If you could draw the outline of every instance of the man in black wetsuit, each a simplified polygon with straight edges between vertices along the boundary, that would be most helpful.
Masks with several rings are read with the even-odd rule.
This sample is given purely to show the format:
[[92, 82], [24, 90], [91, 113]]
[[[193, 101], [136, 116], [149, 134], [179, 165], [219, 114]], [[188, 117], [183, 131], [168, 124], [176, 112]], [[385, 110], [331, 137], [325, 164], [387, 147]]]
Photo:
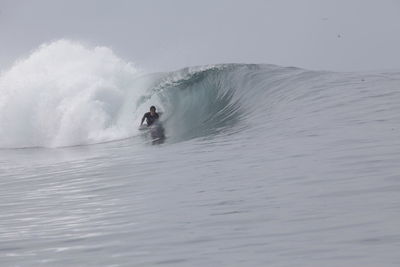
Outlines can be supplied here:
[[145, 113], [141, 121], [141, 125], [140, 123], [141, 126], [146, 118], [147, 126], [151, 126], [159, 117], [159, 115], [160, 114], [156, 113], [156, 109], [155, 106], [151, 106], [150, 108], [150, 112]]

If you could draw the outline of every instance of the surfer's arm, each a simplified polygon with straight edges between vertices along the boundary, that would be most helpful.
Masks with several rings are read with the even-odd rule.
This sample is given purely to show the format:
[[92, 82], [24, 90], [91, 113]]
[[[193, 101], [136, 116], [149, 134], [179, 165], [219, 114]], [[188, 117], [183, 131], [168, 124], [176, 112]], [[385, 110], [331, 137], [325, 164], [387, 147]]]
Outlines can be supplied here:
[[142, 125], [145, 119], [146, 115], [144, 115], [141, 121], [140, 125]]

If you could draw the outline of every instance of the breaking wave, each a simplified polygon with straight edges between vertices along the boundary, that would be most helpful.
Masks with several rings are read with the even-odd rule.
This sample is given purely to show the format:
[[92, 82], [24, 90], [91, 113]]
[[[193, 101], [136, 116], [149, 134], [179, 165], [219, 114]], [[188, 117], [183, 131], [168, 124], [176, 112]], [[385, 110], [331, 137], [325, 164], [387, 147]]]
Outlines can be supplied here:
[[[168, 143], [202, 137], [211, 138], [216, 135], [242, 132], [247, 134], [246, 138], [289, 138], [294, 135], [319, 135], [321, 129], [332, 131], [327, 134], [341, 134], [334, 128], [341, 124], [346, 124], [348, 137], [362, 133], [363, 125], [370, 120], [390, 118], [388, 108], [400, 110], [394, 99], [400, 98], [397, 88], [399, 81], [399, 73], [364, 74], [320, 72], [266, 65], [229, 64], [187, 68], [174, 72], [146, 74], [139, 70], [132, 64], [117, 57], [108, 47], [88, 47], [76, 42], [61, 40], [42, 45], [27, 58], [17, 61], [12, 68], [2, 73], [0, 77], [0, 148], [30, 147], [52, 147], [88, 144], [134, 137], [138, 134], [137, 127], [141, 117], [150, 105], [155, 105], [162, 114], [162, 121], [166, 129]], [[388, 129], [396, 124], [399, 120], [383, 125]], [[369, 100], [375, 96], [373, 106]]]

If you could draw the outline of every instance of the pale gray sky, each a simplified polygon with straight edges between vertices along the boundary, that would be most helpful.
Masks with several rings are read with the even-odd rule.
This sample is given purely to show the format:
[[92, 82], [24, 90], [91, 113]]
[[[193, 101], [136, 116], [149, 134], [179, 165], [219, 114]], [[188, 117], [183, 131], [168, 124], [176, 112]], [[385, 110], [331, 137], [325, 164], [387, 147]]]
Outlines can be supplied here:
[[0, 0], [0, 63], [3, 70], [9, 67], [15, 59], [26, 56], [41, 44], [62, 38], [81, 41], [93, 45], [110, 46], [116, 54], [127, 61], [131, 61], [148, 71], [170, 70], [192, 65], [197, 65], [232, 62], [239, 63], [266, 63], [315, 69], [323, 69], [344, 71], [355, 70], [369, 70], [400, 69], [400, 1], [392, 0], [217, 0], [97, 0]]

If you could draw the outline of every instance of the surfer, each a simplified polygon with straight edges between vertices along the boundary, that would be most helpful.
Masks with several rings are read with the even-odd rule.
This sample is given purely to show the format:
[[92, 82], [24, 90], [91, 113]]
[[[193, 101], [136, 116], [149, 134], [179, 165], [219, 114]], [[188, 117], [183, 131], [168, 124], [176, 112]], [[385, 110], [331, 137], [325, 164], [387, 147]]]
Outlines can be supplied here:
[[[151, 138], [153, 146], [155, 144], [161, 144], [164, 142], [165, 138], [164, 129], [162, 125], [158, 120], [161, 113], [160, 114], [156, 112], [156, 110], [155, 106], [151, 106], [150, 108], [150, 112], [145, 113], [141, 121], [140, 128], [138, 129], [143, 130], [148, 129], [149, 131], [148, 132]], [[146, 118], [147, 126], [148, 127], [143, 128], [143, 123]]]
[[150, 108], [150, 112], [145, 113], [141, 121], [140, 127], [141, 126], [142, 126], [145, 119], [146, 119], [147, 125], [147, 126], [151, 126], [155, 121], [159, 119], [159, 115], [160, 114], [156, 113], [156, 109], [155, 106], [151, 106]]

